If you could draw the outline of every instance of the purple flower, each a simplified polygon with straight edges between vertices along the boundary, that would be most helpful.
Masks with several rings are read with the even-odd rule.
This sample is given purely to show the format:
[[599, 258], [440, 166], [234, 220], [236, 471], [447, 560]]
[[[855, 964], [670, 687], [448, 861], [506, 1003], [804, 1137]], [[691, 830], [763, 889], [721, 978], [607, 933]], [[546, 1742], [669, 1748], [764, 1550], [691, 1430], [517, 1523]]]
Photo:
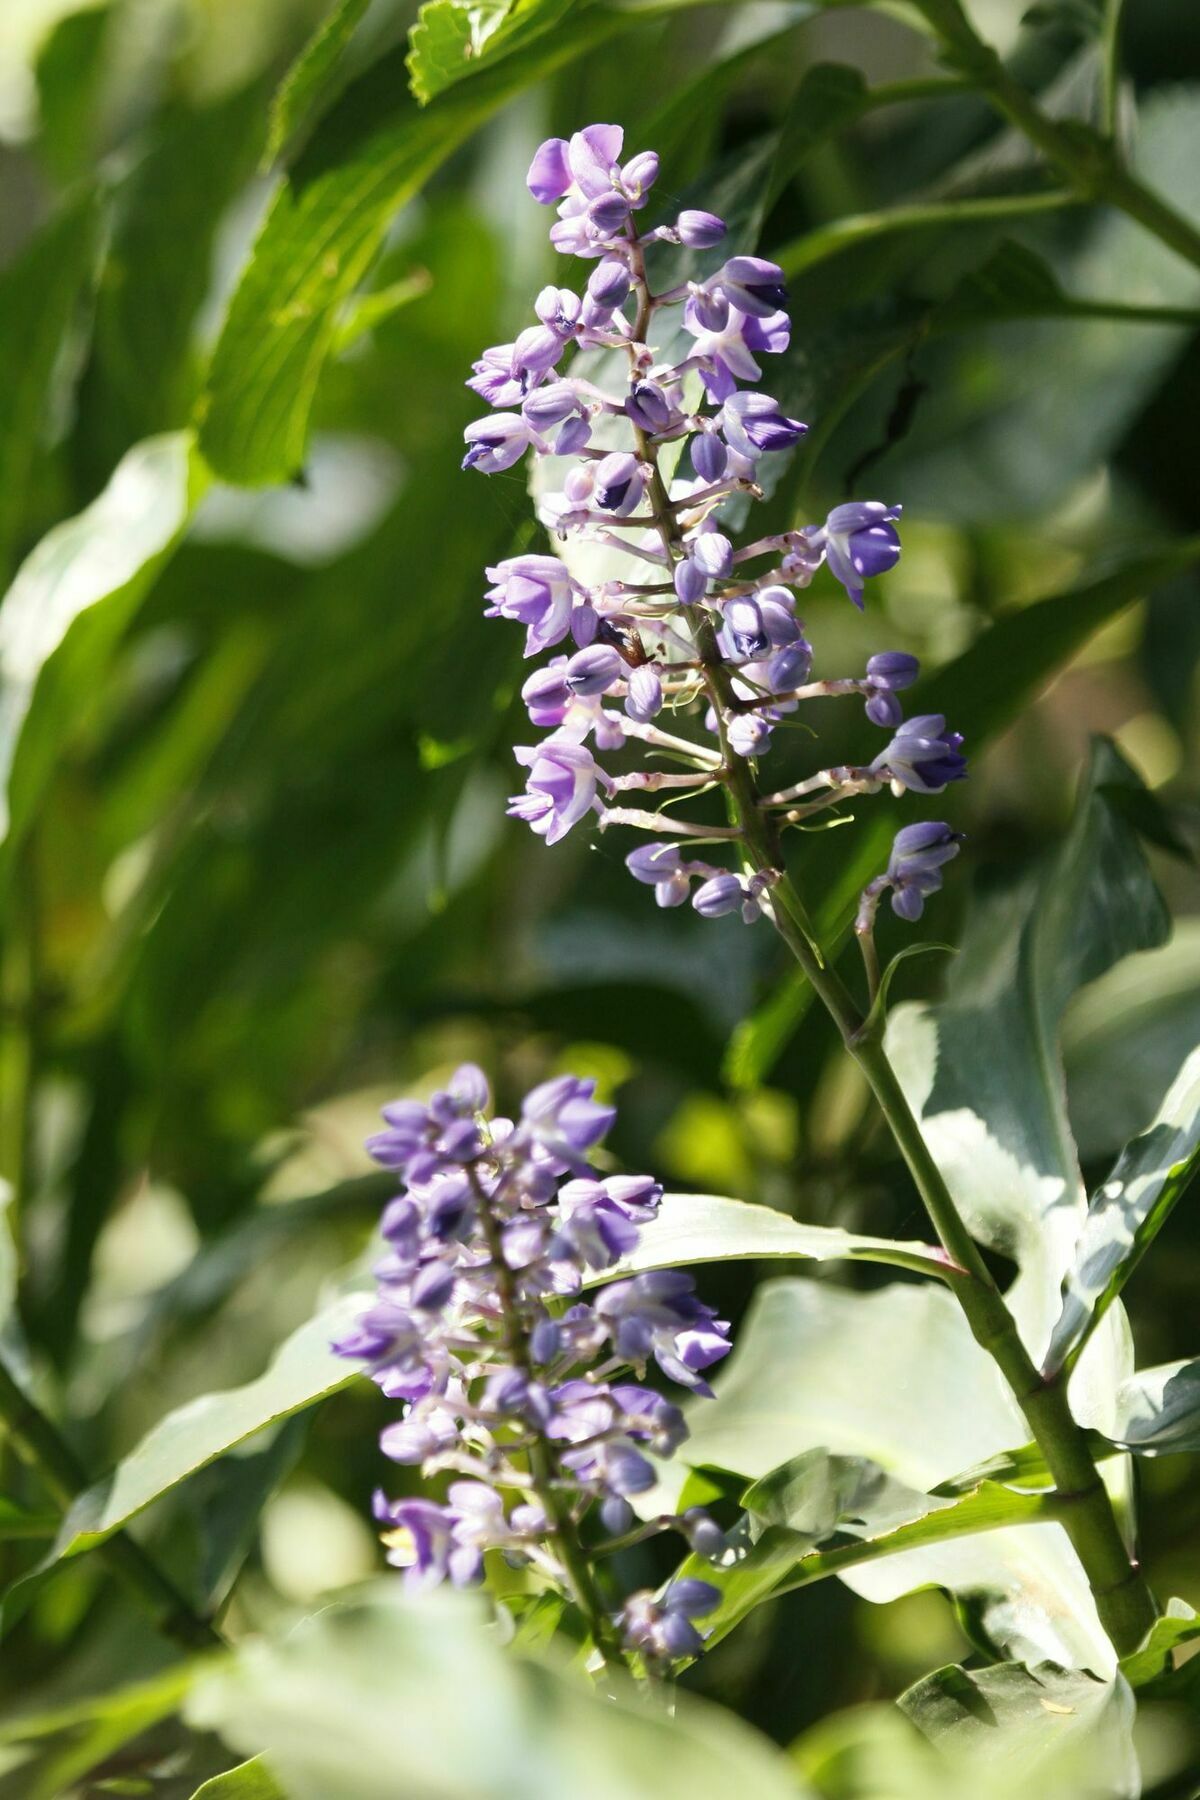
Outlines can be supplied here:
[[537, 746], [515, 748], [517, 762], [528, 769], [525, 794], [511, 798], [508, 815], [524, 819], [549, 845], [560, 841], [574, 825], [596, 806], [596, 786], [601, 774], [589, 749], [558, 731]]
[[728, 443], [742, 454], [753, 460], [763, 453], [791, 448], [807, 431], [806, 425], [785, 415], [772, 397], [764, 393], [740, 392], [725, 401], [722, 411], [723, 430]]
[[699, 1373], [729, 1352], [728, 1323], [717, 1319], [714, 1310], [698, 1300], [691, 1277], [678, 1270], [656, 1271], [611, 1284], [598, 1297], [593, 1311], [608, 1325], [616, 1354], [639, 1367], [652, 1355], [669, 1378], [707, 1395], [710, 1391]]
[[865, 690], [867, 718], [874, 724], [893, 730], [902, 722], [903, 712], [895, 693], [913, 685], [919, 674], [920, 665], [917, 658], [907, 653], [893, 651], [875, 654], [867, 662]]
[[698, 1656], [703, 1648], [704, 1638], [691, 1621], [713, 1611], [721, 1601], [721, 1591], [712, 1584], [693, 1577], [673, 1580], [659, 1600], [646, 1589], [629, 1596], [620, 1616], [623, 1642], [627, 1648], [639, 1651], [649, 1662], [668, 1663]]
[[929, 794], [942, 791], [948, 783], [965, 778], [967, 762], [961, 752], [962, 734], [945, 731], [945, 721], [943, 715], [920, 715], [903, 723], [885, 748], [870, 765], [871, 770], [915, 792]]
[[697, 433], [690, 441], [690, 450], [692, 465], [697, 477], [708, 483], [715, 483], [724, 475], [728, 460], [726, 446], [714, 430]]
[[681, 243], [692, 249], [706, 249], [715, 246], [726, 235], [726, 225], [718, 216], [702, 210], [689, 209], [680, 213], [676, 221], [675, 230]]
[[[692, 899], [693, 908], [703, 917], [711, 919], [740, 911], [745, 923], [754, 923], [762, 913], [757, 898], [757, 890], [737, 876], [730, 874], [716, 876], [707, 881], [697, 890]], [[755, 746], [751, 743], [745, 751], [738, 746], [738, 754], [753, 754]]]
[[654, 665], [646, 663], [633, 669], [628, 673], [625, 706], [626, 714], [635, 721], [649, 722], [661, 711], [663, 704], [663, 695], [661, 679]]
[[500, 472], [514, 465], [531, 445], [538, 442], [536, 435], [520, 413], [498, 412], [487, 418], [474, 422], [465, 429], [464, 438], [470, 447], [462, 461], [463, 469], [476, 468], [486, 474]]
[[609, 645], [594, 644], [570, 657], [565, 667], [564, 682], [571, 694], [586, 697], [598, 696], [608, 691], [621, 676], [624, 666], [618, 652]]
[[902, 828], [896, 835], [886, 873], [886, 881], [891, 889], [891, 904], [894, 912], [907, 922], [915, 922], [922, 914], [925, 898], [942, 887], [942, 865], [957, 855], [963, 838], [943, 822], [921, 822]]
[[834, 507], [822, 528], [808, 530], [814, 541], [823, 544], [829, 570], [843, 586], [853, 603], [861, 609], [863, 605], [863, 584], [865, 580], [888, 572], [899, 559], [901, 546], [893, 521], [900, 517], [901, 507], [888, 507], [879, 502], [854, 502]]
[[528, 1094], [522, 1107], [521, 1128], [537, 1144], [570, 1167], [578, 1167], [585, 1151], [592, 1149], [607, 1132], [615, 1116], [615, 1108], [594, 1101], [596, 1081], [561, 1075], [544, 1083]]
[[635, 512], [645, 489], [646, 477], [644, 468], [635, 455], [628, 452], [617, 452], [603, 458], [595, 467], [593, 497], [597, 508], [623, 517]]
[[715, 308], [699, 296], [693, 296], [685, 309], [684, 328], [695, 337], [694, 354], [701, 365], [702, 377], [710, 397], [721, 402], [734, 393], [737, 381], [757, 381], [763, 372], [755, 356], [761, 352], [779, 353], [787, 349], [790, 338], [790, 322], [784, 312], [774, 312], [760, 318], [721, 301]]
[[765, 318], [785, 308], [787, 303], [787, 292], [782, 269], [776, 264], [756, 256], [738, 256], [730, 259], [712, 280], [710, 285], [725, 296], [731, 304], [742, 312], [758, 318]]
[[561, 641], [570, 631], [575, 592], [574, 585], [564, 565], [555, 556], [523, 555], [505, 560], [486, 571], [492, 585], [485, 598], [491, 603], [485, 616], [500, 616], [518, 621], [527, 627], [525, 656], [537, 654]]
[[626, 856], [626, 865], [635, 880], [654, 887], [657, 905], [664, 908], [681, 905], [688, 899], [693, 865], [683, 863], [678, 845], [655, 842], [639, 846]]

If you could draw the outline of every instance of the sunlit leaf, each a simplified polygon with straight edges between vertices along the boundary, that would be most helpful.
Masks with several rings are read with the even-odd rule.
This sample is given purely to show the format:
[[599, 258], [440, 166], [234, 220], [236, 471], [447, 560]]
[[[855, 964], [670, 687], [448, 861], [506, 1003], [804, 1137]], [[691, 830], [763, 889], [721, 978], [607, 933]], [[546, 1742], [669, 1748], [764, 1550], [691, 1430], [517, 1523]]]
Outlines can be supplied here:
[[1011, 1665], [968, 1671], [956, 1666], [940, 1669], [909, 1689], [898, 1702], [903, 1712], [963, 1775], [976, 1768], [1014, 1793], [1032, 1781], [1039, 1796], [1068, 1800], [1085, 1793], [1099, 1800], [1136, 1800], [1142, 1787], [1133, 1741], [1134, 1699], [1123, 1677], [1105, 1681], [1089, 1673], [1041, 1663], [1031, 1667]]
[[638, 1248], [613, 1269], [612, 1275], [689, 1264], [752, 1258], [853, 1259], [885, 1263], [936, 1276], [945, 1268], [944, 1257], [936, 1246], [860, 1236], [838, 1228], [807, 1225], [770, 1208], [712, 1195], [665, 1194], [657, 1218], [643, 1229]]
[[[686, 1464], [732, 1470], [747, 1478], [765, 1477], [785, 1459], [816, 1450], [870, 1459], [904, 1487], [929, 1497], [938, 1483], [1024, 1439], [1020, 1414], [987, 1356], [975, 1343], [954, 1298], [933, 1284], [857, 1293], [806, 1280], [776, 1280], [761, 1286], [729, 1359], [715, 1377], [716, 1398], [689, 1407], [690, 1438], [676, 1458], [660, 1470], [662, 1485], [647, 1499], [650, 1510], [670, 1510]], [[1094, 1668], [1112, 1669], [1112, 1650], [1098, 1622], [1083, 1572], [1059, 1525], [1033, 1522], [906, 1549], [841, 1571], [844, 1582], [866, 1598], [883, 1602], [931, 1583], [982, 1600], [987, 1630], [1011, 1655], [1043, 1657]]]
[[727, 1712], [679, 1694], [671, 1710], [647, 1708], [622, 1684], [611, 1699], [598, 1694], [586, 1679], [505, 1652], [488, 1636], [482, 1606], [465, 1596], [441, 1592], [415, 1597], [389, 1581], [366, 1589], [360, 1602], [326, 1610], [285, 1635], [248, 1644], [229, 1670], [200, 1683], [189, 1706], [190, 1718], [243, 1752], [264, 1752], [292, 1800], [395, 1800], [396, 1794], [435, 1792], [449, 1800], [558, 1800], [566, 1790], [585, 1800], [692, 1800], [699, 1787], [734, 1782], [764, 1800], [800, 1800], [801, 1791], [776, 1748]]
[[192, 1800], [287, 1800], [285, 1793], [271, 1773], [264, 1758], [258, 1756], [206, 1781], [192, 1796]]

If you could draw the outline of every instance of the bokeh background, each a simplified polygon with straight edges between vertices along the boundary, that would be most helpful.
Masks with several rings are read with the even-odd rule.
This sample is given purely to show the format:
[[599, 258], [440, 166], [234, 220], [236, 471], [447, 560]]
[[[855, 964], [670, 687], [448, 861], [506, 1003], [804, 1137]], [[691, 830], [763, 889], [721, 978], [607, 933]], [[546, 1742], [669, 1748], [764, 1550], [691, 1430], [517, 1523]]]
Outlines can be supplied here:
[[[643, 21], [506, 104], [398, 214], [319, 387], [303, 473], [275, 488], [216, 487], [94, 658], [76, 667], [45, 788], [3, 889], [0, 1143], [23, 1248], [22, 1324], [41, 1382], [90, 1468], [103, 1470], [172, 1404], [250, 1376], [358, 1255], [385, 1191], [359, 1148], [381, 1100], [429, 1087], [465, 1054], [493, 1070], [502, 1102], [559, 1068], [594, 1074], [621, 1106], [614, 1153], [675, 1187], [739, 1195], [823, 1223], [919, 1235], [920, 1213], [865, 1094], [765, 930], [657, 912], [621, 869], [623, 844], [578, 833], [551, 852], [503, 815], [523, 722], [519, 632], [481, 619], [484, 565], [537, 542], [520, 470], [487, 481], [459, 471], [469, 361], [519, 328], [556, 263], [522, 180], [533, 146], [550, 131], [610, 117], [663, 154], [662, 190], [763, 209], [761, 243], [789, 266], [797, 328], [778, 388], [815, 428], [803, 458], [777, 472], [769, 516], [799, 522], [850, 495], [904, 503], [904, 557], [859, 617], [824, 576], [803, 604], [822, 674], [854, 673], [875, 649], [909, 648], [934, 669], [968, 653], [992, 622], [1199, 532], [1200, 273], [1103, 207], [1055, 204], [1028, 149], [972, 97], [902, 98], [771, 164], [815, 116], [814, 66], [857, 66], [874, 85], [937, 77], [923, 38], [886, 14], [772, 4], [698, 8]], [[16, 446], [0, 422], [0, 589], [48, 528], [92, 502], [132, 444], [188, 422], [228, 298], [273, 188], [261, 165], [269, 94], [323, 11], [317, 0], [6, 0], [0, 16], [0, 404], [15, 417], [42, 361], [35, 431]], [[973, 878], [1033, 857], [1062, 831], [1091, 733], [1110, 733], [1156, 796], [1151, 857], [1178, 921], [1173, 942], [1082, 994], [1066, 1022], [1069, 1103], [1089, 1173], [1144, 1123], [1200, 1023], [1197, 736], [1200, 588], [1193, 573], [1140, 577], [1040, 675], [991, 669], [987, 746], [946, 808], [968, 841], [925, 934], [954, 941]], [[832, 1710], [883, 1696], [969, 1648], [949, 1603], [933, 1592], [876, 1609], [831, 1582], [767, 1608], [688, 1678], [784, 1741]], [[239, 1575], [230, 1618], [253, 1626], [380, 1566], [366, 1511], [379, 1474], [374, 1393], [350, 1391], [284, 1431], [248, 1474], [273, 1496], [209, 1591]], [[1143, 0], [1126, 10], [1124, 115], [1147, 177], [1200, 218], [1200, 14], [1192, 0]], [[162, 1652], [93, 1558], [48, 1586], [0, 1652], [0, 1671], [24, 1704], [85, 1689], [114, 1664], [132, 1677]], [[1097, 103], [1096, 7], [976, 0], [972, 14], [1053, 107], [1088, 118]], [[1129, 1295], [1142, 1362], [1194, 1355], [1200, 1224], [1186, 1202]], [[1183, 1456], [1142, 1474], [1154, 1582], [1200, 1606], [1200, 1484]], [[1084, 306], [1036, 320], [971, 313], [971, 279], [1017, 243]], [[164, 1560], [193, 1571], [230, 1471], [223, 1464], [149, 1521]], [[404, 38], [413, 9], [376, 3], [355, 40], [361, 66]], [[797, 855], [810, 901], [832, 894], [838, 846], [814, 834]], [[737, 1318], [757, 1273], [742, 1266], [706, 1283]], [[860, 724], [830, 716], [821, 760], [851, 756]], [[938, 958], [906, 962], [897, 992], [936, 992]], [[918, 208], [904, 228], [845, 229], [842, 220]], [[30, 1545], [0, 1542], [6, 1576], [32, 1560]], [[970, 686], [950, 722], [975, 739]], [[1121, 316], [1137, 307], [1177, 309], [1170, 323]], [[6, 1492], [29, 1484], [2, 1446]], [[382, 66], [410, 108], [397, 52]]]

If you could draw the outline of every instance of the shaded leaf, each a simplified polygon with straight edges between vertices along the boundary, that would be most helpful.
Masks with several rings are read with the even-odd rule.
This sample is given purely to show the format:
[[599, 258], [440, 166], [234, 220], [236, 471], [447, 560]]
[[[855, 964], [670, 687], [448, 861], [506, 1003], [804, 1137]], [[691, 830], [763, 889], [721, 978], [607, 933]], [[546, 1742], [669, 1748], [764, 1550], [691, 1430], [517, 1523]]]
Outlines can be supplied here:
[[1023, 1276], [1011, 1299], [1032, 1354], [1041, 1358], [1058, 1309], [1060, 1284], [1073, 1259], [1088, 1207], [1067, 1116], [1058, 1040], [1059, 1021], [1072, 994], [1128, 953], [1160, 943], [1167, 933], [1167, 917], [1136, 834], [1101, 791], [1111, 784], [1137, 786], [1139, 780], [1110, 744], [1096, 744], [1066, 839], [1030, 872], [979, 889], [974, 898], [959, 955], [948, 968], [945, 998], [934, 1006], [905, 1005], [892, 1011], [886, 1035], [889, 1054], [961, 1214], [976, 1237], [1018, 1260]]
[[1129, 1278], [1190, 1181], [1200, 1160], [1200, 1047], [1190, 1054], [1148, 1130], [1124, 1148], [1111, 1174], [1092, 1199], [1064, 1285], [1062, 1311], [1052, 1333], [1046, 1369], [1053, 1374], [1068, 1363], [1073, 1364], [1099, 1319]]
[[553, 28], [570, 10], [571, 0], [488, 0], [467, 4], [460, 0], [426, 0], [412, 29], [407, 65], [412, 91], [422, 105], [473, 72], [482, 60], [505, 54], [532, 36], [537, 36]]
[[[705, 1620], [706, 1641], [714, 1643], [734, 1629], [756, 1606], [796, 1589], [880, 1559], [1007, 1527], [1029, 1525], [1053, 1517], [1053, 1502], [1044, 1496], [1020, 1494], [991, 1482], [949, 1501], [935, 1498], [888, 1477], [876, 1464], [860, 1457], [833, 1456], [818, 1448], [798, 1457], [749, 1487], [741, 1497], [747, 1514], [730, 1535], [728, 1554], [714, 1565], [694, 1555], [687, 1560], [682, 1573], [710, 1581], [722, 1591], [721, 1603]], [[818, 1547], [835, 1534], [844, 1541], [825, 1549]]]
[[113, 1471], [85, 1491], [71, 1506], [49, 1555], [25, 1580], [37, 1580], [60, 1562], [94, 1548], [164, 1494], [247, 1439], [338, 1391], [359, 1377], [360, 1369], [334, 1354], [330, 1344], [367, 1303], [361, 1293], [346, 1294], [304, 1324], [281, 1345], [263, 1375], [239, 1388], [209, 1394], [186, 1403], [160, 1419]]
[[1141, 306], [1127, 302], [1077, 298], [1066, 293], [1052, 268], [1030, 246], [1008, 239], [976, 270], [969, 272], [933, 311], [930, 328], [936, 332], [968, 330], [1006, 320], [1045, 318], [1101, 318], [1132, 323], [1200, 325], [1200, 311], [1188, 308]]
[[337, 0], [285, 75], [272, 101], [266, 142], [262, 158], [263, 167], [269, 167], [329, 101], [338, 81], [347, 48], [368, 8], [369, 0]]
[[[1125, 606], [1200, 559], [1200, 540], [1191, 540], [1097, 573], [1064, 593], [1042, 599], [1000, 618], [957, 658], [915, 689], [913, 707], [970, 721], [973, 756], [1012, 721], [1101, 625]], [[819, 937], [828, 950], [848, 933], [861, 888], [885, 864], [892, 835], [903, 819], [898, 807], [883, 802], [849, 834], [839, 860], [826, 870], [819, 904], [813, 909]], [[791, 973], [759, 1010], [743, 1021], [731, 1039], [726, 1062], [727, 1077], [739, 1088], [762, 1084], [799, 1026], [813, 998], [802, 974]]]
[[0, 608], [0, 836], [6, 836], [8, 855], [26, 827], [79, 712], [82, 697], [95, 690], [114, 647], [136, 607], [179, 538], [208, 479], [189, 432], [163, 435], [136, 446], [121, 462], [103, 493], [86, 510], [52, 529], [24, 562]]
[[14, 550], [20, 549], [31, 476], [39, 452], [53, 375], [96, 253], [100, 208], [97, 196], [89, 191], [48, 224], [21, 256], [0, 274], [0, 391], [5, 399], [0, 415], [0, 578], [8, 578]]

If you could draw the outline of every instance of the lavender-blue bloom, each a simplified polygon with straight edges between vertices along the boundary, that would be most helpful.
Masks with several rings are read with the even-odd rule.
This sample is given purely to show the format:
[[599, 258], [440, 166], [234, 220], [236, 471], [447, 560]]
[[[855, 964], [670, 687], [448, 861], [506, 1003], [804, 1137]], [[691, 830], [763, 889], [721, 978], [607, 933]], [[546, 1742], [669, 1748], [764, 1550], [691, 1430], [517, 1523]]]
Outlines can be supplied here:
[[946, 731], [943, 715], [919, 715], [902, 724], [886, 747], [874, 760], [869, 768], [908, 789], [923, 794], [939, 793], [951, 782], [965, 778], [967, 761], [961, 753], [963, 739], [960, 733]]
[[[571, 576], [555, 556], [517, 556], [491, 570], [488, 613], [520, 621], [531, 656], [573, 640], [575, 655], [560, 655], [523, 685], [531, 721], [552, 735], [518, 752], [528, 780], [509, 810], [552, 844], [592, 814], [601, 825], [649, 822], [664, 838], [709, 836], [705, 818], [687, 819], [686, 789], [698, 800], [748, 760], [756, 792], [775, 731], [811, 701], [854, 693], [892, 741], [868, 768], [829, 768], [759, 801], [780, 829], [806, 825], [809, 815], [883, 786], [933, 793], [966, 772], [959, 739], [939, 718], [904, 722], [900, 695], [917, 676], [917, 660], [900, 651], [873, 655], [864, 678], [813, 679], [813, 657], [794, 599], [824, 563], [861, 609], [866, 582], [892, 569], [899, 555], [899, 507], [868, 499], [834, 506], [822, 524], [782, 531], [736, 546], [725, 502], [757, 496], [762, 457], [792, 450], [808, 428], [767, 391], [763, 363], [789, 347], [784, 271], [767, 257], [738, 252], [706, 276], [669, 282], [656, 261], [673, 244], [704, 253], [726, 230], [719, 217], [696, 206], [648, 228], [639, 221], [660, 173], [653, 150], [626, 151], [622, 128], [598, 123], [538, 147], [527, 178], [533, 197], [557, 211], [549, 236], [557, 249], [591, 264], [583, 287], [546, 285], [535, 298], [532, 321], [509, 343], [484, 350], [468, 384], [496, 410], [467, 428], [467, 464], [485, 474], [510, 468], [528, 452], [566, 465], [539, 488], [538, 514], [552, 535], [587, 548]], [[653, 886], [660, 906], [680, 906], [698, 880], [694, 906], [705, 918], [739, 910], [746, 921], [776, 916], [771, 893], [781, 871], [763, 868], [761, 846], [743, 876], [651, 846], [628, 857], [631, 874]], [[635, 746], [650, 765], [613, 776], [596, 757]], [[628, 576], [585, 576], [597, 553], [629, 556]], [[676, 789], [656, 812], [630, 811], [623, 797]], [[710, 743], [677, 731], [688, 719], [710, 734]], [[674, 307], [684, 339], [661, 325]], [[713, 827], [716, 837], [740, 836], [737, 824]], [[730, 816], [744, 817], [744, 794]]]

